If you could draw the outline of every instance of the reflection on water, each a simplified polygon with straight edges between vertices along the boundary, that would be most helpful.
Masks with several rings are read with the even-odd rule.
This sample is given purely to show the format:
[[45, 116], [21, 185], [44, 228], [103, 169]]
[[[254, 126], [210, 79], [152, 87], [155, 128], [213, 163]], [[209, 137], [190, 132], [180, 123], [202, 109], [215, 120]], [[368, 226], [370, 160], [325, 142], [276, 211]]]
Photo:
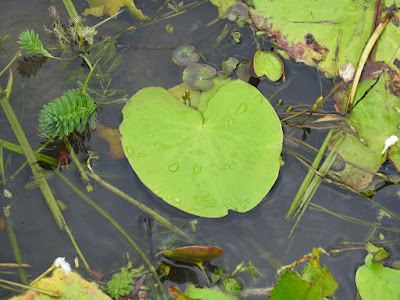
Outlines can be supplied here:
[[[201, 244], [213, 244], [223, 249], [225, 254], [211, 262], [217, 267], [223, 264], [230, 272], [242, 261], [251, 261], [263, 274], [256, 287], [272, 286], [276, 281], [276, 268], [283, 264], [288, 264], [319, 246], [329, 249], [340, 247], [339, 240], [362, 242], [371, 228], [350, 223], [328, 214], [310, 209], [306, 211], [292, 238], [287, 239], [292, 225], [283, 219], [308, 169], [287, 152], [283, 153], [284, 166], [274, 187], [265, 199], [253, 210], [245, 214], [231, 212], [228, 216], [218, 219], [197, 218], [179, 211], [161, 200], [141, 183], [126, 159], [113, 160], [108, 157], [109, 144], [94, 133], [86, 147], [100, 156], [100, 160], [92, 160], [92, 167], [109, 182], [158, 212], [185, 230], [191, 230], [188, 222], [197, 219], [195, 236]], [[251, 30], [241, 29], [242, 37], [239, 44], [225, 37], [217, 46], [216, 41], [226, 26], [232, 31], [232, 23], [222, 21], [206, 26], [218, 16], [215, 7], [207, 3], [179, 16], [122, 34], [117, 40], [116, 52], [121, 55], [121, 64], [110, 88], [121, 90], [130, 96], [143, 87], [158, 86], [168, 88], [181, 83], [182, 68], [174, 64], [171, 58], [173, 49], [184, 43], [193, 44], [209, 63], [220, 69], [222, 62], [233, 55], [243, 60], [250, 60], [257, 44], [250, 38]], [[71, 262], [77, 255], [65, 233], [58, 230], [39, 189], [22, 189], [32, 176], [29, 168], [24, 167], [13, 180], [7, 180], [7, 188], [14, 194], [11, 201], [2, 199], [2, 206], [11, 202], [11, 215], [24, 262], [33, 266], [27, 270], [32, 279], [46, 269], [56, 257], [62, 256]], [[124, 265], [126, 252], [138, 266], [141, 260], [131, 247], [104, 218], [82, 200], [56, 176], [49, 181], [56, 198], [68, 205], [63, 213], [74, 236], [91, 268], [106, 274]], [[33, 148], [37, 149], [44, 140], [38, 136], [37, 118], [42, 105], [58, 97], [69, 88], [75, 88], [77, 83], [66, 82], [69, 72], [80, 70], [82, 61], [76, 60], [66, 65], [49, 59], [31, 77], [15, 75], [11, 103]], [[45, 32], [42, 25], [50, 26], [52, 21], [47, 12], [48, 1], [19, 1], [0, 1], [0, 11], [7, 11], [0, 24], [0, 32], [11, 36], [2, 46], [1, 67], [5, 66], [18, 48], [16, 42], [19, 34], [28, 28], [36, 30], [45, 46], [54, 43], [54, 38]], [[257, 87], [274, 104], [281, 98], [285, 106], [302, 104], [311, 105], [321, 94], [325, 95], [332, 86], [331, 82], [322, 78], [318, 72], [303, 65], [285, 62], [287, 83], [270, 83], [263, 78]], [[149, 248], [149, 232], [141, 226], [145, 214], [96, 183], [95, 191], [88, 196], [110, 213], [146, 252]], [[375, 221], [376, 207], [358, 195], [323, 183], [313, 198], [313, 202], [333, 211], [368, 221]], [[354, 274], [357, 267], [363, 263], [364, 251], [354, 251], [322, 258], [322, 262], [326, 263], [339, 283], [338, 299], [348, 299], [355, 295]], [[155, 255], [160, 249], [187, 244], [154, 222], [151, 233]], [[122, 103], [101, 106], [98, 112], [99, 123], [117, 129], [122, 119]], [[117, 19], [108, 22], [98, 28], [99, 35], [114, 36], [137, 22], [125, 11]], [[202, 277], [195, 268], [177, 265], [165, 282], [184, 283], [188, 281], [202, 283]], [[285, 127], [285, 133], [304, 140], [315, 147], [319, 147], [327, 132], [315, 130], [311, 132]], [[25, 161], [21, 155], [5, 151], [6, 177], [14, 173]], [[14, 262], [6, 230], [0, 230], [0, 262]], [[0, 139], [16, 142], [2, 110], [0, 114]], [[164, 1], [135, 1], [146, 14], [152, 15]], [[84, 186], [74, 166], [61, 172], [82, 190]], [[283, 147], [300, 153], [312, 161], [316, 153], [307, 148], [287, 143]], [[395, 189], [383, 189], [373, 199], [377, 201], [388, 199], [395, 203]], [[253, 287], [254, 283], [249, 276], [242, 275], [243, 287]], [[67, 14], [61, 3], [56, 3], [62, 18], [67, 19]], [[17, 275], [0, 274], [1, 279], [19, 280]], [[99, 20], [87, 16], [87, 23], [93, 25]], [[236, 114], [244, 113], [247, 108], [240, 104]], [[0, 296], [6, 299], [9, 292], [0, 288]], [[173, 25], [173, 34], [166, 32], [167, 24]], [[83, 1], [75, 7], [81, 12], [85, 5]], [[179, 168], [178, 163], [169, 167], [172, 173]], [[6, 81], [4, 74], [0, 81], [3, 89]], [[195, 172], [201, 172], [201, 167], [194, 167]], [[78, 270], [85, 275], [82, 265]]]

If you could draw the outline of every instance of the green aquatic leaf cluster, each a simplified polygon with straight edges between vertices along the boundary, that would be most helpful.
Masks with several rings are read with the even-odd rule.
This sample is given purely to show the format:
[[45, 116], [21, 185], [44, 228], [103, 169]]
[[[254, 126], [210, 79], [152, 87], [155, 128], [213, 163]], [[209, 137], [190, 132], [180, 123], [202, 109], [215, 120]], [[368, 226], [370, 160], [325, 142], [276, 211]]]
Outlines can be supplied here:
[[[304, 267], [304, 269], [300, 276], [297, 272], [291, 269], [296, 266], [297, 262], [288, 266], [290, 271], [287, 271], [279, 280], [272, 291], [270, 297], [267, 299], [274, 300], [284, 300], [288, 299], [293, 300], [319, 300], [323, 299], [334, 294], [338, 287], [338, 284], [333, 277], [331, 273], [325, 265], [321, 268], [320, 261], [320, 254], [328, 254], [323, 248], [314, 248], [312, 253], [301, 258], [302, 259], [309, 259], [309, 261]], [[279, 273], [286, 267], [284, 267], [277, 273]]]
[[22, 49], [28, 50], [27, 54], [41, 54], [46, 57], [50, 57], [49, 58], [53, 57], [44, 47], [42, 43], [39, 38], [39, 35], [37, 34], [32, 30], [31, 31], [27, 30], [26, 30], [19, 35], [19, 39], [18, 43], [23, 45], [19, 47]]
[[[121, 64], [122, 60], [122, 56], [118, 54], [115, 45], [115, 40], [111, 38], [105, 38], [91, 48], [89, 53], [86, 54], [86, 59], [93, 64], [97, 62], [92, 75], [91, 80], [85, 90], [92, 95], [96, 95], [104, 103], [126, 101], [126, 90], [116, 88], [113, 81], [122, 69]], [[78, 68], [68, 73], [67, 78], [68, 83], [72, 85], [81, 85], [85, 80], [87, 76], [87, 68]], [[71, 62], [67, 62], [66, 65], [70, 63]]]
[[86, 93], [81, 94], [79, 89], [75, 89], [64, 93], [61, 97], [48, 104], [43, 106], [39, 116], [39, 130], [53, 138], [57, 136], [60, 140], [65, 136], [67, 136], [75, 130], [81, 133], [83, 132], [90, 116], [90, 127], [95, 128], [97, 124], [95, 111], [97, 107], [92, 98]]
[[121, 296], [125, 296], [129, 294], [133, 289], [134, 281], [132, 272], [130, 271], [126, 268], [121, 268], [121, 272], [118, 273], [113, 276], [111, 280], [107, 283], [107, 291], [109, 295], [113, 298], [118, 300]]

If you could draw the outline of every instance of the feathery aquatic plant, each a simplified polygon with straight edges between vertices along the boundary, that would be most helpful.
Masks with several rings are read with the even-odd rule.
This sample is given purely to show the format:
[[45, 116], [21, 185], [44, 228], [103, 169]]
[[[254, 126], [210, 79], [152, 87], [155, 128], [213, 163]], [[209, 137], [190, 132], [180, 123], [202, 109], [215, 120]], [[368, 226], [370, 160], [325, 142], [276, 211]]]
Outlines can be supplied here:
[[22, 49], [28, 50], [27, 54], [41, 54], [46, 57], [53, 58], [54, 58], [44, 47], [42, 43], [39, 39], [39, 35], [37, 34], [32, 30], [31, 31], [27, 30], [26, 30], [19, 35], [19, 39], [18, 43], [23, 45], [19, 47]]
[[96, 111], [96, 105], [92, 98], [86, 93], [80, 94], [80, 89], [75, 89], [64, 93], [61, 97], [43, 106], [39, 116], [39, 130], [53, 138], [57, 136], [60, 140], [65, 136], [67, 136], [75, 130], [81, 133], [83, 132], [90, 116], [90, 125], [93, 130], [97, 126]]

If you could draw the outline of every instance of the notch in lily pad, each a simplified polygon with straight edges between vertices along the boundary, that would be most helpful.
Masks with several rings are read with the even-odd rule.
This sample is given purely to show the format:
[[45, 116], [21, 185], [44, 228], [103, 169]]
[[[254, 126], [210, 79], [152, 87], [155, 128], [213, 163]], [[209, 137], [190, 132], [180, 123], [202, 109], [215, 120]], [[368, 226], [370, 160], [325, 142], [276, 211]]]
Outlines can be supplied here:
[[188, 66], [184, 69], [183, 74], [183, 81], [188, 85], [194, 89], [199, 90], [205, 90], [209, 89], [213, 86], [213, 82], [209, 79], [215, 76], [217, 72], [215, 68], [209, 65], [197, 63]]
[[254, 74], [258, 77], [266, 76], [270, 80], [275, 82], [279, 80], [282, 76], [284, 71], [284, 67], [282, 62], [280, 58], [274, 53], [270, 51], [263, 51], [259, 49], [254, 55], [252, 65]]
[[172, 58], [175, 64], [182, 66], [188, 66], [190, 65], [198, 62], [200, 57], [198, 53], [195, 52], [195, 47], [191, 45], [181, 45], [173, 51]]

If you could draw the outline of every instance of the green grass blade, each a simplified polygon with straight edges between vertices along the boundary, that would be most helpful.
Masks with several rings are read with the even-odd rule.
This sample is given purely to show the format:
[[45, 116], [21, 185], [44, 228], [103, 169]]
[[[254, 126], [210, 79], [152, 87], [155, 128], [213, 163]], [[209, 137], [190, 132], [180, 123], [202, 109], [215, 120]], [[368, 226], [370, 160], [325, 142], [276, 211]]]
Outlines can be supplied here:
[[[293, 213], [297, 208], [300, 204], [300, 202], [312, 179], [314, 175], [314, 171], [310, 169], [307, 173], [300, 188], [299, 189], [293, 201], [285, 218], [286, 220], [290, 220], [293, 218], [292, 215]], [[312, 164], [312, 169], [317, 169], [324, 155], [326, 148], [327, 150], [328, 143], [332, 135], [333, 131], [334, 130], [330, 130], [325, 139], [323, 143]]]
[[[309, 186], [308, 186], [299, 202], [299, 210], [297, 214], [297, 218], [290, 232], [289, 237], [291, 236], [294, 230], [299, 222], [307, 207], [318, 188], [323, 178], [316, 175], [312, 180]], [[334, 146], [326, 159], [322, 165], [319, 171], [324, 176], [325, 176], [334, 162], [337, 156], [336, 151], [337, 147], [343, 139], [343, 137], [338, 140]]]

